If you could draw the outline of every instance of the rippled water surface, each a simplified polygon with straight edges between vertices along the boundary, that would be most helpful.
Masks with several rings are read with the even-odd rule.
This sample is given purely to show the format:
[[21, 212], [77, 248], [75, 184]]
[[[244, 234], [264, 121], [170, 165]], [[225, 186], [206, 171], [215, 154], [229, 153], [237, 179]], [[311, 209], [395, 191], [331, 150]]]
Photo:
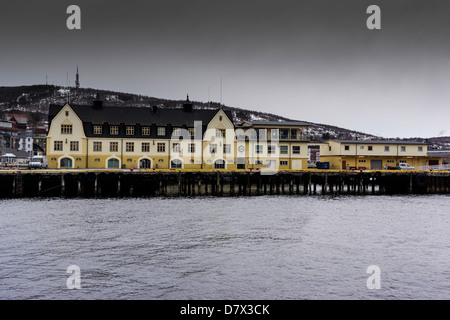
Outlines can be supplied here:
[[[450, 299], [450, 196], [412, 196], [316, 197], [264, 196], [247, 198], [101, 199], [0, 200], [0, 299]], [[81, 271], [81, 290], [68, 290], [66, 283], [69, 274], [65, 272], [69, 265], [78, 265]], [[366, 271], [369, 265], [380, 266], [381, 289], [369, 290], [366, 285], [369, 275]]]

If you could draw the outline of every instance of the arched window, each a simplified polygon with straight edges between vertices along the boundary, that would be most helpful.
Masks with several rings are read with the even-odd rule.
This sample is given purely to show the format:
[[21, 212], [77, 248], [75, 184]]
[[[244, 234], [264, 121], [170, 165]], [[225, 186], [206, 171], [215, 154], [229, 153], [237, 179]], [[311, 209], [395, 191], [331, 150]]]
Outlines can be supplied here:
[[63, 168], [72, 168], [72, 159], [68, 158], [62, 158], [60, 161], [60, 167]]
[[108, 168], [119, 168], [119, 160], [114, 158], [112, 158], [108, 160]]
[[218, 159], [214, 161], [214, 168], [217, 169], [225, 169], [225, 161], [221, 159]]
[[175, 159], [171, 161], [171, 168], [176, 169], [181, 169], [182, 167], [182, 161], [178, 159]]
[[149, 159], [144, 158], [139, 161], [139, 168], [146, 169], [152, 168], [152, 161]]

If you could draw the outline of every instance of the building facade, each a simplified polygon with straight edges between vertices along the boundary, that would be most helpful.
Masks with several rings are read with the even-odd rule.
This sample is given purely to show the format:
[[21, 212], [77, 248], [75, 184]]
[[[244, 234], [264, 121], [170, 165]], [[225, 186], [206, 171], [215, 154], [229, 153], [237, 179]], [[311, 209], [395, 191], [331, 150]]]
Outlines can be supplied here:
[[437, 165], [442, 163], [442, 159], [438, 157], [432, 157], [428, 156], [428, 147], [426, 143], [414, 141], [368, 140], [329, 140], [324, 143], [320, 144], [320, 162], [330, 162], [330, 169], [346, 170], [355, 169], [382, 170], [390, 167], [394, 167], [399, 163], [408, 163], [410, 166], [417, 167], [432, 165]]
[[180, 109], [124, 107], [108, 107], [98, 100], [91, 105], [51, 105], [49, 111], [49, 128], [46, 144], [46, 150], [49, 168], [140, 169], [252, 169], [258, 170], [269, 169], [307, 169], [307, 143], [306, 138], [307, 124], [299, 122], [246, 122], [235, 125], [231, 112], [220, 109], [195, 109], [188, 98]]

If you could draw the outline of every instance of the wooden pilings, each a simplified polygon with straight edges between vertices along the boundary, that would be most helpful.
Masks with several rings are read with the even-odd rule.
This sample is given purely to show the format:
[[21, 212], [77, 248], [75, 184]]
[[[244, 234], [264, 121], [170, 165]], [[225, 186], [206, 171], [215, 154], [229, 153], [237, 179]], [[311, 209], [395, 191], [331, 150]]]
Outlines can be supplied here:
[[343, 195], [410, 194], [450, 193], [450, 172], [381, 172], [371, 171], [367, 172], [307, 171], [277, 172], [271, 175], [266, 175], [259, 172], [237, 171], [217, 171], [199, 172], [195, 171], [151, 172], [62, 172], [56, 173], [0, 173], [0, 197], [6, 198], [15, 197], [135, 197], [158, 196], [249, 196], [272, 195]]

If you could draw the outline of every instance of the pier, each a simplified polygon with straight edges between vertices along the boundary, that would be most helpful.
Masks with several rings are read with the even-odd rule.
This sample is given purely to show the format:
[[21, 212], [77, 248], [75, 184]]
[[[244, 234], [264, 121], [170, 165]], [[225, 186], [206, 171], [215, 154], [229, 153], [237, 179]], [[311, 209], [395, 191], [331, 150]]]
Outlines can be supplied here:
[[97, 171], [56, 170], [50, 171], [4, 171], [0, 172], [0, 198], [56, 197], [147, 197], [170, 196], [247, 196], [270, 195], [297, 195], [301, 196], [316, 195], [360, 195], [381, 194], [385, 195], [402, 194], [450, 194], [450, 172], [410, 171], [338, 171], [318, 170], [280, 171], [269, 174], [256, 171], [237, 170], [233, 171], [219, 170], [189, 171], [185, 170]]

